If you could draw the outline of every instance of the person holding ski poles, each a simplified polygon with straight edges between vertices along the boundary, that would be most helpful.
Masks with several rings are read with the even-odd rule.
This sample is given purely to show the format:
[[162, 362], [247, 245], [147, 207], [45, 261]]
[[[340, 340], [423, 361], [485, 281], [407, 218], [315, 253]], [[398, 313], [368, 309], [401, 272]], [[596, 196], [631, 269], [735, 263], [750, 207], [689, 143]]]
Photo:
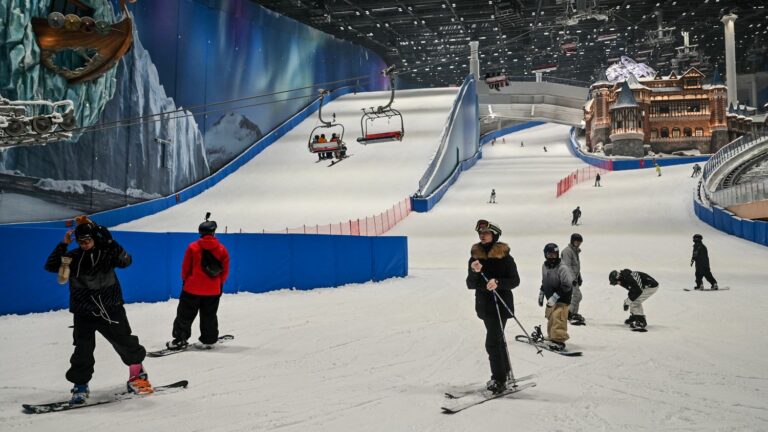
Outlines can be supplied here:
[[[512, 290], [520, 284], [520, 279], [514, 259], [510, 254], [509, 245], [498, 241], [502, 231], [497, 225], [485, 220], [478, 220], [475, 229], [479, 236], [480, 242], [473, 245], [471, 249], [471, 256], [468, 263], [468, 274], [466, 281], [468, 289], [475, 290], [475, 310], [478, 317], [483, 321], [486, 328], [486, 336], [485, 347], [488, 355], [492, 376], [486, 388], [495, 394], [505, 391], [511, 366], [504, 335], [504, 327], [514, 310]], [[496, 297], [497, 293], [507, 307], [502, 306]]]

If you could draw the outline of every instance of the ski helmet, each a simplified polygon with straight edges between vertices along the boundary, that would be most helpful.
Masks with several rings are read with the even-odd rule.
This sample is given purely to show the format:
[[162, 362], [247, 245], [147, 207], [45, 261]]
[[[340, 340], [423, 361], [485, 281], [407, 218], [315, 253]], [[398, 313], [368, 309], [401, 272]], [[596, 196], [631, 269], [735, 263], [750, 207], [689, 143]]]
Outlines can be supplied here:
[[94, 223], [89, 221], [84, 223], [79, 224], [75, 229], [75, 237], [78, 241], [83, 240], [92, 239], [95, 233], [96, 227]]
[[695, 234], [693, 237], [693, 241], [696, 242], [701, 242], [703, 238], [701, 234]]
[[209, 220], [211, 213], [207, 212], [205, 216], [205, 221], [200, 224], [198, 230], [200, 235], [210, 235], [214, 234], [217, 228], [217, 222]]
[[618, 279], [619, 273], [617, 270], [614, 270], [610, 272], [609, 277], [609, 282], [611, 285], [615, 285], [618, 283]]
[[582, 236], [578, 233], [573, 233], [570, 238], [571, 245], [572, 244], [576, 241], [583, 242], [583, 240]]
[[493, 223], [482, 219], [477, 221], [475, 229], [477, 233], [491, 232], [496, 241], [502, 233], [501, 229]]
[[552, 243], [548, 243], [544, 248], [544, 250], [543, 250], [545, 258], [547, 258], [547, 256], [546, 255], [550, 253], [554, 253], [558, 255], [559, 258], [559, 248], [556, 244]]

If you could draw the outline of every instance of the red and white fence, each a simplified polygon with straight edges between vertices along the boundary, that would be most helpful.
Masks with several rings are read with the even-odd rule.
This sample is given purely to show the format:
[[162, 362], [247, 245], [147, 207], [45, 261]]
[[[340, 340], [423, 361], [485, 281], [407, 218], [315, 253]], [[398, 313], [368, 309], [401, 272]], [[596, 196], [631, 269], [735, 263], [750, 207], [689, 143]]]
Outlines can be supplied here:
[[601, 168], [593, 166], [589, 166], [574, 171], [570, 174], [559, 181], [557, 185], [556, 195], [558, 198], [564, 194], [577, 184], [594, 179], [598, 173], [602, 175], [608, 172], [608, 169]]
[[[360, 219], [350, 220], [343, 222], [320, 225], [305, 225], [300, 227], [288, 228], [278, 231], [269, 231], [263, 230], [262, 233], [282, 233], [305, 234], [345, 235], [364, 236], [376, 236], [384, 234], [410, 214], [411, 210], [411, 198], [406, 198], [380, 214]], [[238, 232], [244, 232], [242, 229]]]

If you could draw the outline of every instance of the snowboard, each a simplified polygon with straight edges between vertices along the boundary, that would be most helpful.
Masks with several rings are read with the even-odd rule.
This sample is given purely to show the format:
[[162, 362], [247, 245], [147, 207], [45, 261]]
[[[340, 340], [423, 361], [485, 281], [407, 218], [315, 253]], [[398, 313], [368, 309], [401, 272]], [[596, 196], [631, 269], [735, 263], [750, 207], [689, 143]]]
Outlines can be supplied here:
[[536, 386], [536, 383], [532, 382], [520, 384], [515, 387], [506, 390], [497, 394], [493, 394], [487, 390], [483, 390], [471, 395], [455, 400], [455, 403], [447, 404], [441, 408], [443, 414], [454, 414], [477, 405], [484, 403], [488, 401], [504, 397], [532, 387]]
[[692, 288], [683, 288], [684, 291], [721, 291], [730, 290], [730, 287], [728, 286], [724, 286], [726, 287], [719, 287], [719, 289], [715, 290], [710, 289], [696, 290]]
[[154, 392], [146, 395], [138, 395], [126, 390], [120, 393], [114, 394], [111, 398], [92, 401], [89, 401], [83, 404], [73, 405], [68, 404], [70, 400], [51, 403], [41, 404], [23, 404], [22, 406], [26, 414], [40, 414], [65, 411], [96, 406], [126, 400], [147, 397], [157, 394], [163, 394], [184, 389], [188, 386], [188, 380], [183, 380], [167, 385], [154, 387]]
[[515, 338], [516, 341], [523, 343], [530, 344], [542, 349], [555, 353], [568, 357], [573, 357], [582, 356], [582, 352], [580, 351], [556, 350], [552, 349], [543, 341], [533, 341], [532, 343], [526, 335], [517, 335]]
[[[189, 350], [190, 347], [194, 347], [198, 349], [206, 349], [200, 343], [188, 344], [185, 348], [173, 350], [168, 348], [155, 351], [147, 352], [147, 357], [161, 357], [183, 352]], [[234, 339], [234, 335], [223, 335], [218, 338], [217, 343], [222, 343]]]

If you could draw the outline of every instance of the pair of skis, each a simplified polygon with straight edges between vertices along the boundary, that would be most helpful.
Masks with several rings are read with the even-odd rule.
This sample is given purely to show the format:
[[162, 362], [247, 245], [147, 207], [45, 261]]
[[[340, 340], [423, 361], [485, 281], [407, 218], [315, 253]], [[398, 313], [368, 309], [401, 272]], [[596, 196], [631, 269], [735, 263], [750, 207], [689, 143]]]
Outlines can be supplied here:
[[[153, 392], [145, 395], [139, 395], [127, 390], [113, 395], [109, 398], [105, 398], [87, 402], [83, 404], [70, 405], [69, 400], [42, 404], [23, 404], [22, 406], [25, 412], [29, 414], [42, 414], [54, 412], [59, 412], [102, 405], [125, 400], [136, 399], [153, 395], [170, 393], [182, 390], [187, 388], [188, 384], [188, 380], [182, 380], [171, 384], [153, 387]], [[182, 349], [172, 350], [167, 348], [156, 351], [148, 352], [146, 356], [153, 357], [160, 357], [180, 353], [188, 350], [191, 345], [199, 349], [206, 349], [204, 345], [200, 344], [191, 344]], [[234, 339], [233, 335], [224, 335], [219, 337], [217, 343], [222, 343]]]
[[507, 383], [507, 389], [501, 392], [495, 394], [486, 389], [462, 390], [458, 391], [446, 392], [445, 396], [450, 402], [441, 407], [442, 413], [447, 414], [454, 414], [474, 406], [496, 399], [511, 395], [526, 389], [537, 386], [535, 382], [525, 382], [534, 377], [534, 374], [529, 376], [521, 377]]

